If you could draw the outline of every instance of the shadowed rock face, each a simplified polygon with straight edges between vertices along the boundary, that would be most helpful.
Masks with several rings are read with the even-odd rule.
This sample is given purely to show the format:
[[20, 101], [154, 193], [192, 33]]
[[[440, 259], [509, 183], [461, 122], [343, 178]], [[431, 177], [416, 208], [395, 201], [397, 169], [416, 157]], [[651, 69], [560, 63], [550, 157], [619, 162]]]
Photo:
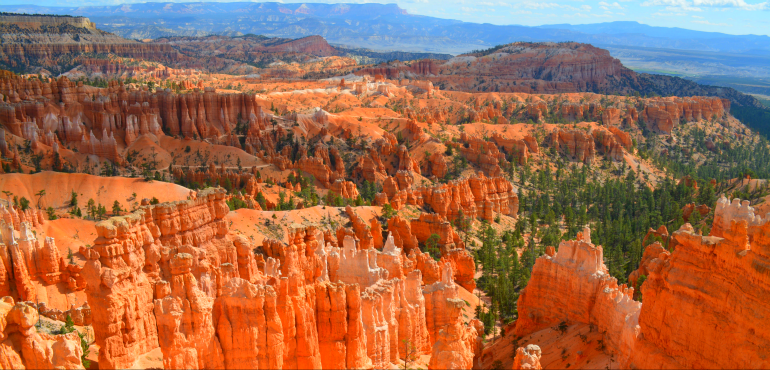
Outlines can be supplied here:
[[[579, 234], [577, 240], [562, 242], [557, 252], [550, 250], [537, 260], [529, 283], [519, 298], [519, 318], [513, 330], [516, 336], [524, 336], [560, 322], [593, 324], [604, 334], [605, 343], [623, 368], [696, 368], [764, 368], [769, 365], [763, 353], [770, 339], [766, 330], [769, 307], [766, 303], [770, 293], [768, 241], [766, 237], [767, 220], [757, 216], [747, 202], [736, 199], [732, 203], [723, 197], [717, 203], [711, 236], [697, 235], [688, 223], [672, 234], [671, 245], [675, 245], [674, 252], [667, 251], [657, 242], [647, 247], [639, 269], [630, 275], [635, 283], [642, 274], [648, 277], [641, 287], [644, 303], [633, 301], [633, 288], [618, 286], [616, 280], [610, 277], [603, 262], [602, 247], [591, 244], [587, 231]], [[520, 348], [516, 355], [523, 369], [524, 360], [531, 362], [531, 356]]]

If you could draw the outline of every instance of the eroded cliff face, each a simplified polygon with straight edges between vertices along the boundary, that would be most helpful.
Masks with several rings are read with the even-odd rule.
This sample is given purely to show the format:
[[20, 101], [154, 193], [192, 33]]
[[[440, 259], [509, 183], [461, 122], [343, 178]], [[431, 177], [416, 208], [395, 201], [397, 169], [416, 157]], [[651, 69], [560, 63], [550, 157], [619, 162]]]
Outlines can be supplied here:
[[[419, 248], [407, 256], [389, 236], [380, 252], [372, 245], [364, 246], [357, 240], [371, 230], [363, 220], [360, 230], [338, 230], [336, 239], [311, 226], [290, 227], [288, 241], [266, 239], [261, 247], [264, 254], [254, 255], [255, 247], [248, 239], [231, 235], [223, 219], [228, 212], [223, 189], [206, 189], [186, 201], [145, 206], [127, 216], [115, 217], [97, 224], [98, 237], [93, 247], [82, 249], [88, 260], [83, 272], [99, 352], [99, 365], [103, 368], [133, 367], [136, 357], [160, 347], [165, 368], [344, 368], [393, 367], [406, 357], [405, 342], [420, 355], [432, 355], [431, 368], [471, 368], [480, 351], [480, 322], [470, 327], [464, 326], [452, 266], [469, 266], [458, 257], [442, 263], [417, 263]], [[444, 278], [427, 286], [422, 272]]]
[[464, 217], [481, 218], [490, 221], [494, 220], [496, 214], [501, 214], [516, 217], [518, 213], [518, 189], [502, 176], [487, 177], [480, 171], [476, 176], [452, 181], [446, 184], [440, 184], [429, 187], [411, 187], [411, 183], [401, 184], [395, 179], [386, 180], [383, 186], [383, 192], [377, 195], [376, 202], [379, 206], [389, 202], [394, 209], [399, 209], [407, 204], [420, 206], [427, 205], [436, 213], [449, 220], [456, 220], [462, 211]]
[[770, 334], [767, 333], [770, 289], [768, 270], [769, 257], [766, 218], [756, 215], [748, 202], [735, 199], [731, 202], [723, 197], [717, 202], [712, 232], [709, 236], [696, 235], [688, 223], [671, 235], [676, 246], [673, 253], [664, 252], [646, 262], [647, 279], [641, 288], [644, 303], [639, 318], [643, 339], [629, 362], [638, 368], [661, 367], [680, 368], [684, 367], [721, 368], [767, 368], [770, 364], [766, 356]]
[[[609, 276], [603, 262], [602, 247], [591, 244], [588, 229], [578, 235], [578, 240], [560, 243], [558, 252], [551, 250], [537, 260], [528, 286], [523, 290], [518, 302], [519, 316], [512, 333], [520, 337], [562, 322], [595, 325], [602, 334], [604, 343], [622, 368], [764, 368], [769, 366], [766, 354], [770, 337], [764, 329], [768, 324], [768, 260], [767, 220], [755, 215], [748, 202], [735, 199], [731, 202], [723, 197], [717, 203], [712, 233], [708, 236], [698, 235], [688, 223], [672, 234], [671, 244], [675, 249], [671, 253], [656, 242], [647, 247], [639, 269], [631, 274], [634, 284], [642, 275], [647, 277], [641, 288], [643, 303], [632, 300], [633, 288], [618, 286], [615, 279]], [[515, 358], [532, 362], [530, 350], [520, 348]]]

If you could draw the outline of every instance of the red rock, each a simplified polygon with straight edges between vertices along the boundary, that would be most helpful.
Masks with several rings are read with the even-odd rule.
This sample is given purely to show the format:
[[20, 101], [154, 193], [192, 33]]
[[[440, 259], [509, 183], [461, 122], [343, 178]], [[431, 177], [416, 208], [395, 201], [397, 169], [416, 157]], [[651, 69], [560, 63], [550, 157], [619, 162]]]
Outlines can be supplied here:
[[681, 122], [699, 121], [700, 119], [710, 120], [714, 117], [721, 117], [727, 112], [729, 112], [729, 105], [722, 99], [714, 97], [691, 97], [687, 98], [671, 97], [666, 98], [655, 98], [646, 100], [644, 110], [640, 113], [640, 117], [647, 125], [651, 129], [656, 129], [665, 133], [671, 133], [671, 130]]
[[608, 130], [615, 135], [615, 137], [621, 144], [626, 150], [631, 151], [633, 147], [633, 142], [629, 134], [613, 126], [607, 128]]
[[419, 248], [417, 239], [412, 232], [411, 223], [398, 216], [394, 216], [388, 220], [388, 230], [394, 238], [395, 245], [405, 251], [404, 253], [408, 254], [413, 250]]
[[522, 337], [543, 328], [563, 322], [592, 324], [597, 326], [600, 332], [606, 332], [605, 345], [618, 355], [620, 363], [624, 363], [633, 350], [638, 332], [637, 320], [642, 304], [632, 300], [633, 288], [619, 287], [616, 280], [610, 276], [603, 262], [603, 252], [601, 246], [591, 245], [590, 232], [587, 228], [579, 234], [577, 240], [562, 242], [554, 255], [547, 254], [537, 259], [528, 286], [522, 291], [518, 302], [519, 316], [513, 334]]
[[711, 210], [706, 204], [697, 206], [693, 203], [689, 203], [684, 206], [682, 210], [682, 215], [685, 222], [689, 222], [689, 219], [693, 211], [697, 210], [701, 217], [705, 216], [709, 214]]

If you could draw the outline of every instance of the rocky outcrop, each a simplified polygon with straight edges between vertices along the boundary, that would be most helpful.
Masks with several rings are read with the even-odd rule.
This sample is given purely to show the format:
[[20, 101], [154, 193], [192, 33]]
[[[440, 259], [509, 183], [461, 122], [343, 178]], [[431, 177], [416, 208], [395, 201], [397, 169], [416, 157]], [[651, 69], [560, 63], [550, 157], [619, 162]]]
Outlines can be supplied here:
[[378, 195], [376, 204], [381, 205], [389, 202], [394, 209], [399, 209], [405, 204], [425, 206], [448, 220], [456, 220], [462, 211], [463, 216], [471, 219], [480, 218], [493, 221], [496, 214], [501, 214], [516, 217], [518, 213], [518, 201], [517, 190], [510, 182], [503, 177], [485, 177], [482, 172], [475, 176], [429, 187], [401, 188], [391, 177], [384, 182], [382, 195]]
[[[632, 300], [633, 289], [617, 285], [617, 280], [611, 277], [603, 261], [603, 249], [590, 243], [590, 230], [586, 229], [578, 235], [577, 240], [561, 242], [558, 252], [549, 250], [547, 254], [537, 259], [530, 281], [521, 294], [518, 302], [519, 316], [514, 331], [516, 335], [521, 337], [545, 327], [565, 321], [569, 323], [583, 323], [597, 325], [600, 331], [607, 330], [610, 335], [611, 347], [628, 354], [633, 347], [634, 332], [641, 304]], [[562, 287], [571, 286], [569, 290]]]
[[214, 325], [224, 354], [224, 367], [228, 369], [247, 368], [264, 368], [281, 369], [283, 364], [283, 351], [284, 345], [282, 323], [277, 312], [277, 293], [272, 285], [255, 285], [246, 280], [239, 278], [233, 278], [227, 282], [220, 297], [216, 300], [213, 310]]
[[593, 136], [586, 132], [574, 129], [556, 129], [550, 133], [549, 138], [550, 144], [559, 152], [568, 157], [586, 163], [591, 162], [595, 156], [596, 151]]
[[332, 183], [329, 191], [334, 193], [346, 199], [356, 199], [359, 195], [357, 187], [355, 183], [339, 178]]
[[[697, 235], [688, 223], [673, 233], [671, 243], [677, 245], [671, 253], [656, 241], [646, 248], [639, 268], [629, 278], [635, 285], [641, 276], [647, 277], [640, 288], [644, 303], [631, 300], [634, 288], [618, 287], [615, 279], [608, 276], [603, 260], [601, 247], [592, 245], [587, 230], [579, 234], [576, 241], [562, 242], [557, 253], [549, 249], [546, 255], [537, 259], [529, 285], [523, 290], [518, 302], [519, 316], [513, 333], [521, 337], [557, 322], [594, 324], [604, 336], [604, 343], [623, 368], [765, 368], [767, 364], [761, 353], [770, 339], [764, 329], [766, 308], [767, 282], [766, 221], [754, 213], [748, 202], [736, 199], [731, 202], [722, 197], [717, 204], [710, 236]], [[731, 305], [725, 303], [724, 296], [730, 296]], [[741, 307], [742, 314], [735, 314], [735, 307]], [[719, 344], [730, 343], [730, 350]], [[739, 288], [748, 283], [752, 288]]]
[[458, 312], [451, 311], [447, 319], [434, 319], [447, 315], [447, 304], [440, 297], [456, 298], [458, 287], [451, 281], [453, 261], [446, 262], [444, 271], [450, 277], [427, 293], [423, 291], [424, 280], [420, 265], [430, 274], [439, 275], [437, 264], [416, 263], [418, 248], [408, 257], [389, 236], [381, 252], [374, 248], [371, 224], [360, 219], [352, 208], [347, 209], [356, 230], [338, 229], [336, 240], [311, 226], [291, 226], [287, 242], [265, 239], [259, 256], [247, 238], [231, 236], [223, 218], [228, 211], [223, 189], [209, 189], [193, 194], [191, 200], [144, 206], [128, 216], [115, 217], [97, 224], [98, 237], [93, 247], [80, 250], [88, 260], [82, 272], [88, 284], [86, 290], [99, 351], [99, 365], [105, 368], [130, 367], [137, 356], [159, 347], [163, 354], [164, 368], [350, 368], [391, 367], [407, 354], [401, 349], [405, 340], [414, 345], [418, 354], [438, 353], [446, 364], [471, 368], [477, 348], [476, 330], [463, 326]]
[[516, 349], [514, 361], [512, 369], [532, 369], [530, 370], [542, 369], [540, 362], [541, 354], [541, 350], [539, 346], [531, 344], [524, 347], [520, 347]]
[[452, 145], [461, 152], [464, 157], [470, 162], [476, 164], [491, 176], [496, 176], [502, 173], [501, 167], [505, 167], [509, 164], [505, 158], [505, 154], [501, 153], [494, 141], [488, 141], [478, 137], [469, 135], [463, 132], [460, 137], [460, 141], [464, 144], [448, 142], [447, 145]]
[[426, 299], [426, 315], [430, 336], [435, 342], [429, 366], [430, 369], [472, 368], [476, 357], [480, 355], [480, 333], [483, 333], [483, 325], [477, 320], [472, 321], [470, 327], [463, 324], [461, 316], [465, 301], [459, 298], [457, 290], [452, 283], [452, 275], [451, 266], [446, 265], [442, 267], [442, 279], [422, 289]]
[[618, 139], [616, 135], [609, 131], [601, 129], [596, 129], [591, 132], [597, 147], [602, 150], [604, 155], [615, 161], [623, 161], [624, 147]]
[[75, 333], [56, 335], [39, 332], [35, 326], [38, 322], [39, 318], [35, 308], [22, 302], [17, 303], [10, 297], [0, 298], [0, 368], [7, 369], [44, 369], [83, 369], [82, 359], [83, 350], [80, 344], [80, 337]]
[[[142, 135], [162, 136], [165, 132], [171, 135], [180, 135], [186, 138], [209, 138], [218, 143], [222, 137], [228, 145], [227, 136], [233, 131], [239, 119], [244, 123], [249, 122], [245, 143], [245, 150], [256, 155], [268, 154], [275, 156], [275, 143], [282, 135], [282, 129], [268, 126], [267, 120], [254, 95], [240, 94], [217, 94], [213, 88], [205, 88], [203, 92], [197, 90], [187, 94], [177, 94], [167, 90], [151, 92], [146, 88], [135, 90], [128, 89], [122, 82], [110, 81], [107, 88], [99, 89], [72, 82], [65, 77], [50, 81], [30, 80], [12, 76], [0, 78], [0, 95], [14, 97], [6, 103], [0, 104], [0, 121], [12, 134], [31, 141], [47, 141], [47, 145], [76, 146], [80, 152], [99, 156], [120, 163], [119, 149], [136, 141]], [[325, 169], [327, 182], [339, 177], [327, 175], [333, 170]], [[317, 176], [322, 175], [312, 171], [308, 163], [307, 170]], [[238, 139], [228, 144], [240, 146]]]
[[509, 153], [512, 157], [516, 159], [516, 163], [522, 165], [527, 162], [531, 153], [539, 153], [539, 147], [534, 137], [527, 135], [522, 139], [510, 139], [503, 136], [498, 133], [494, 133], [491, 139], [501, 148], [504, 148], [506, 153]]
[[711, 120], [715, 118], [721, 118], [724, 114], [729, 112], [730, 102], [729, 100], [713, 97], [691, 97], [687, 98], [673, 97], [666, 98], [657, 98], [649, 99], [645, 101], [644, 109], [640, 112], [640, 118], [646, 124], [649, 129], [654, 129], [664, 133], [671, 133], [672, 129], [681, 123], [702, 120]]
[[[755, 215], [748, 202], [735, 199], [731, 202], [723, 197], [717, 202], [711, 235], [705, 236], [697, 235], [688, 223], [671, 235], [677, 246], [672, 254], [665, 250], [647, 263], [648, 276], [641, 288], [644, 302], [639, 319], [643, 339], [632, 356], [631, 363], [639, 368], [653, 366], [682, 367], [763, 368], [769, 365], [762, 355], [764, 347], [770, 338], [762, 328], [766, 326], [766, 298], [768, 291], [766, 268], [767, 262], [767, 240], [762, 236], [767, 226], [766, 220]], [[727, 351], [718, 343], [729, 343], [737, 351]], [[727, 305], [723, 299], [727, 294], [735, 304]], [[735, 314], [735, 307], [740, 307], [746, 314]], [[750, 283], [751, 289], [739, 288]], [[689, 331], [698, 329], [697, 336]], [[671, 314], [671, 320], [662, 318]], [[752, 316], [752, 321], [743, 319]], [[676, 313], [672, 312], [672, 307], [676, 307]], [[690, 312], [680, 316], [679, 312]]]
[[[88, 260], [82, 272], [87, 282], [86, 292], [92, 313], [96, 342], [100, 347], [99, 362], [104, 368], [130, 367], [137, 356], [160, 346], [167, 364], [177, 364], [196, 368], [202, 365], [216, 364], [222, 358], [210, 358], [197, 347], [184, 349], [179, 347], [215, 345], [210, 341], [213, 330], [197, 326], [188, 330], [206, 330], [190, 334], [189, 342], [182, 338], [174, 339], [175, 327], [179, 324], [173, 317], [180, 314], [191, 299], [206, 300], [202, 295], [216, 296], [218, 287], [224, 284], [226, 269], [217, 268], [226, 263], [237, 265], [237, 253], [231, 241], [227, 237], [227, 227], [222, 219], [229, 210], [224, 201], [224, 189], [201, 191], [194, 200], [144, 207], [134, 213], [121, 217], [115, 217], [97, 224], [98, 236], [93, 247], [84, 251]], [[206, 294], [196, 291], [192, 276], [206, 290]], [[197, 310], [207, 307], [210, 321], [210, 303], [197, 302]], [[204, 250], [221, 251], [207, 260]], [[204, 318], [196, 318], [196, 323], [210, 323]], [[188, 264], [194, 274], [187, 273]], [[174, 301], [181, 302], [182, 306], [174, 305]]]

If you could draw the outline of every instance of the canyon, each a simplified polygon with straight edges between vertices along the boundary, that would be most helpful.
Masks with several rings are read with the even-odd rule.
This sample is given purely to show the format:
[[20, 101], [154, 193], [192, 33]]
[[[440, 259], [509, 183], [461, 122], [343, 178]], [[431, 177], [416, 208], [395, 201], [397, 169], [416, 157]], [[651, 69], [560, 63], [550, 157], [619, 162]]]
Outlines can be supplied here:
[[440, 60], [419, 58], [377, 64], [327, 43], [321, 35], [292, 40], [252, 35], [181, 36], [140, 41], [123, 39], [95, 28], [88, 18], [0, 15], [2, 31], [0, 95], [0, 368], [313, 368], [528, 369], [551, 368], [765, 368], [766, 216], [770, 195], [767, 141], [730, 113], [751, 103], [726, 90], [718, 93], [705, 87], [662, 95], [656, 82], [625, 67], [605, 50], [579, 43], [515, 43]]

